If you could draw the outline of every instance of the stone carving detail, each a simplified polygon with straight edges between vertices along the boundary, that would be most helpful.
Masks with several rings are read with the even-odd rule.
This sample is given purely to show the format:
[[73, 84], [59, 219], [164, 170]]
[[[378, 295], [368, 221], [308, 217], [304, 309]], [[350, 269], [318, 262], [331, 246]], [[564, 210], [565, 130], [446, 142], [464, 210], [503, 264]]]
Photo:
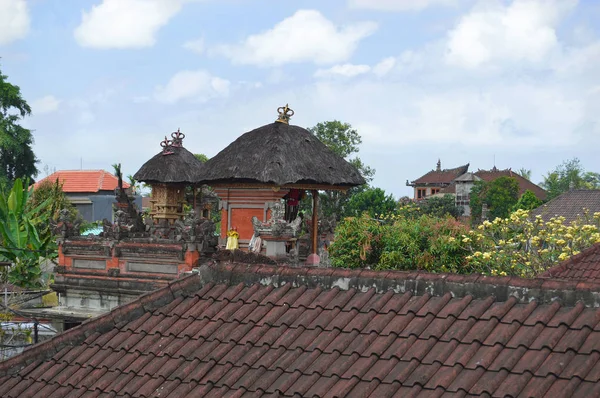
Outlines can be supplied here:
[[298, 217], [291, 222], [286, 222], [284, 218], [285, 216], [285, 209], [282, 202], [276, 202], [270, 207], [271, 211], [271, 216], [268, 222], [264, 223], [259, 221], [256, 216], [252, 217], [252, 222], [255, 235], [259, 236], [264, 235], [268, 235], [276, 237], [296, 237], [300, 230], [302, 221], [302, 217]]
[[215, 235], [215, 226], [213, 222], [207, 219], [198, 217], [195, 211], [192, 209], [189, 213], [184, 216], [183, 220], [177, 220], [175, 223], [175, 227], [176, 233], [175, 240], [199, 244], [198, 250], [202, 252], [214, 252], [218, 243], [218, 239]]
[[64, 239], [67, 238], [80, 235], [79, 228], [80, 230], [81, 220], [74, 220], [67, 209], [60, 210], [58, 219], [50, 221], [52, 232], [56, 235]]

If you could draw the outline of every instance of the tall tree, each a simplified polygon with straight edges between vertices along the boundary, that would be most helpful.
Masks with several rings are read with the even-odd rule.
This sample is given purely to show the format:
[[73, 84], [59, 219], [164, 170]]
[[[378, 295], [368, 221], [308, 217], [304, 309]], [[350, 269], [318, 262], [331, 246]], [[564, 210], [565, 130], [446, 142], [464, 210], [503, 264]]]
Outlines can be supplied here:
[[520, 176], [530, 181], [531, 181], [532, 171], [529, 169], [524, 168], [520, 168], [517, 172]]
[[18, 178], [30, 179], [36, 176], [38, 172], [36, 167], [37, 159], [32, 149], [33, 137], [30, 130], [18, 125], [21, 119], [31, 114], [31, 108], [23, 98], [19, 87], [8, 82], [7, 77], [0, 72], [0, 180], [11, 183]]
[[395, 200], [391, 194], [387, 195], [383, 189], [379, 188], [371, 188], [369, 187], [360, 192], [358, 192], [351, 196], [347, 204], [345, 211], [346, 215], [351, 216], [359, 216], [364, 212], [368, 213], [370, 217], [377, 218], [382, 214], [388, 214], [392, 212], [396, 209], [397, 205]]
[[[363, 163], [361, 159], [356, 155], [359, 151], [359, 146], [362, 142], [361, 136], [350, 124], [335, 120], [323, 122], [307, 129], [312, 133], [331, 150], [339, 156], [344, 158], [350, 163], [356, 167], [368, 184], [372, 181], [375, 170]], [[350, 189], [345, 193], [338, 191], [326, 191], [320, 195], [322, 209], [325, 216], [334, 216], [339, 220], [345, 213], [345, 208], [352, 195], [362, 191], [367, 187], [363, 186]]]
[[551, 199], [571, 189], [596, 189], [600, 188], [600, 173], [586, 172], [580, 162], [579, 158], [573, 158], [562, 163], [544, 177], [544, 181], [540, 184], [548, 193], [548, 199]]
[[494, 219], [497, 217], [503, 218], [507, 217], [518, 201], [519, 186], [516, 178], [503, 176], [489, 182], [485, 181], [476, 181], [470, 195], [470, 206], [473, 225], [481, 221], [483, 210], [484, 203], [488, 209], [487, 218]]

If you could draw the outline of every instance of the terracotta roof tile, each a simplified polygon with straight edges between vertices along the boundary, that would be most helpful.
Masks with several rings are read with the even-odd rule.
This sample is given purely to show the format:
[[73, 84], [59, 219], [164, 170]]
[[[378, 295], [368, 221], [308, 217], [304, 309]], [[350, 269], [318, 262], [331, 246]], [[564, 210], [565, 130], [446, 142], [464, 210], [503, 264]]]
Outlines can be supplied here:
[[500, 169], [494, 168], [490, 170], [479, 170], [473, 174], [485, 181], [492, 181], [500, 177], [509, 177], [514, 178], [518, 182], [519, 188], [519, 195], [523, 194], [528, 190], [534, 193], [537, 198], [541, 200], [545, 200], [547, 196], [546, 191], [537, 185], [518, 174], [514, 172], [510, 169]]
[[596, 244], [576, 255], [551, 268], [539, 276], [542, 277], [555, 278], [560, 279], [590, 282], [600, 282], [600, 243], [596, 243]]
[[461, 166], [452, 169], [432, 170], [415, 180], [411, 182], [411, 185], [427, 185], [450, 184], [454, 179], [467, 172], [469, 167], [469, 164]]
[[[492, 396], [593, 394], [600, 381], [600, 311], [596, 306], [600, 299], [600, 284], [589, 283], [584, 290], [574, 290], [571, 283], [558, 280], [521, 282], [511, 278], [492, 278], [389, 272], [381, 274], [385, 281], [377, 280], [378, 274], [370, 272], [361, 280], [361, 271], [333, 270], [319, 274], [281, 272], [267, 284], [263, 270], [235, 266], [202, 268], [202, 277], [195, 275], [171, 283], [167, 288], [147, 295], [123, 308], [88, 322], [1, 364], [0, 396], [107, 395], [126, 396], [285, 396], [414, 396], [473, 395]], [[393, 286], [401, 293], [372, 286]], [[220, 271], [236, 282], [229, 286]], [[335, 280], [349, 277], [350, 283]]]
[[[112, 174], [102, 170], [62, 170], [54, 173], [34, 184], [34, 189], [38, 187], [42, 182], [47, 181], [55, 182], [57, 179], [63, 186], [64, 193], [95, 193], [101, 191], [114, 191], [118, 186], [118, 178]], [[127, 189], [130, 185], [123, 181], [123, 187]]]
[[600, 212], [600, 190], [570, 190], [562, 194], [539, 207], [531, 211], [531, 217], [540, 216], [546, 221], [553, 217], [565, 217], [565, 223], [569, 223], [580, 218], [585, 218], [585, 212], [588, 211], [590, 216], [596, 212]]

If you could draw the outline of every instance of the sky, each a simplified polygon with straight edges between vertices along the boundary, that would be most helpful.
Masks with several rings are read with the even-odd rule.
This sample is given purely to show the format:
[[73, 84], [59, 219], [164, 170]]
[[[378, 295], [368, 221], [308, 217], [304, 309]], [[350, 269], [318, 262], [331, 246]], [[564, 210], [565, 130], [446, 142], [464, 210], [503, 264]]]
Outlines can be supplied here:
[[434, 168], [439, 158], [444, 169], [470, 163], [471, 170], [496, 168], [531, 169], [534, 183], [565, 160], [578, 157], [586, 170], [600, 172], [600, 1], [594, 0], [310, 0], [288, 1], [258, 0], [0, 0], [0, 71], [20, 87], [33, 112], [21, 124], [33, 130], [41, 177], [56, 169], [112, 169], [110, 164], [121, 163], [125, 174], [134, 174], [144, 162], [160, 151], [159, 141], [179, 128], [186, 135], [184, 146], [191, 151], [212, 157], [245, 132], [275, 121], [278, 107], [287, 104], [296, 112], [290, 123], [305, 127], [333, 119], [349, 123], [363, 136], [358, 156], [377, 172], [372, 184], [397, 197], [412, 194], [406, 183]]

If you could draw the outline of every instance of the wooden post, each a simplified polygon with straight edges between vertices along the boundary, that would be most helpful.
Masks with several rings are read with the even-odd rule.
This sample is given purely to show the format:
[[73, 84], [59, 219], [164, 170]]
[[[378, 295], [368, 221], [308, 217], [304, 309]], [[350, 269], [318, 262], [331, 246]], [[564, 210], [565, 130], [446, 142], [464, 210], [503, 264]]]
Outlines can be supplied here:
[[318, 247], [317, 249], [318, 241], [318, 219], [317, 215], [318, 211], [318, 190], [312, 190], [313, 202], [312, 225], [312, 243], [313, 247], [312, 254], [318, 254]]
[[196, 190], [197, 188], [195, 184], [193, 186], [193, 208], [195, 213], [197, 210], [196, 194]]

